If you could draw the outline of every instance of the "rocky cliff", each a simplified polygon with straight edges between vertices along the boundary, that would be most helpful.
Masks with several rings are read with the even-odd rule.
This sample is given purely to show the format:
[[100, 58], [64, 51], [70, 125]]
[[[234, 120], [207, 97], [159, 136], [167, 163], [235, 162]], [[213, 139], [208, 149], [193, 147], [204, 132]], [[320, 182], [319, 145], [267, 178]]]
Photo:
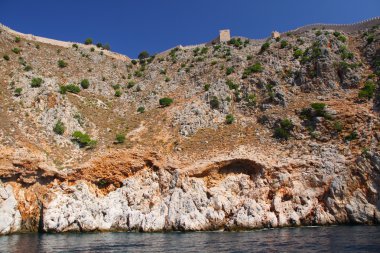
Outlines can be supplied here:
[[349, 32], [321, 28], [286, 34], [263, 41], [235, 38], [226, 43], [190, 48], [180, 47], [152, 56], [146, 55], [137, 60], [121, 57], [90, 45], [49, 43], [2, 27], [0, 31], [0, 212], [0, 234], [27, 231], [51, 232], [109, 230], [136, 231], [203, 230], [227, 230], [307, 225], [342, 224], [374, 224], [380, 222], [380, 121], [379, 117], [380, 27], [372, 24]]

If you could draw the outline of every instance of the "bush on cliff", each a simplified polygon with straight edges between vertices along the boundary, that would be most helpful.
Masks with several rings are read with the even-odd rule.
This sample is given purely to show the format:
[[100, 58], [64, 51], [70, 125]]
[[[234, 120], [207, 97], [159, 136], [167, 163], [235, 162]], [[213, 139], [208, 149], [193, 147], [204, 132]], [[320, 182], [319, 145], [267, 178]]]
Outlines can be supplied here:
[[274, 129], [274, 136], [278, 139], [283, 139], [287, 140], [290, 138], [292, 129], [294, 128], [294, 126], [291, 120], [287, 119], [284, 119], [280, 121], [279, 126]]
[[96, 146], [97, 142], [96, 140], [92, 140], [89, 135], [80, 131], [76, 131], [72, 134], [73, 140], [74, 142], [78, 143], [81, 148], [87, 147], [89, 148], [93, 148]]
[[53, 130], [56, 134], [61, 135], [64, 133], [65, 129], [64, 123], [59, 120], [58, 120], [54, 127], [53, 126]]
[[159, 101], [159, 104], [164, 107], [170, 106], [173, 102], [173, 99], [167, 97], [163, 97], [165, 98], [161, 98]]

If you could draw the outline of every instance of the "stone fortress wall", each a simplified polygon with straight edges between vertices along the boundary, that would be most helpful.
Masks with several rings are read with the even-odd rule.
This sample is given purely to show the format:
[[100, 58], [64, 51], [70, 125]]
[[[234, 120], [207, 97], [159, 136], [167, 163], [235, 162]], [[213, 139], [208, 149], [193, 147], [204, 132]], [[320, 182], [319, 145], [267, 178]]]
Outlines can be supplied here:
[[[320, 23], [307, 25], [291, 30], [280, 33], [281, 36], [285, 36], [289, 33], [295, 34], [299, 34], [306, 31], [314, 29], [320, 29], [335, 30], [345, 32], [353, 32], [364, 29], [374, 27], [372, 26], [380, 25], [380, 17], [375, 17], [363, 21], [351, 24], [326, 24]], [[10, 33], [23, 38], [33, 41], [55, 45], [68, 48], [75, 44], [82, 48], [90, 49], [94, 45], [87, 45], [79, 43], [73, 42], [67, 42], [35, 36], [30, 34], [25, 34], [15, 31], [4, 25], [0, 24], [0, 30], [4, 30]], [[188, 50], [213, 44], [213, 42], [216, 43], [228, 41], [230, 37], [230, 30], [220, 30], [219, 36], [213, 40], [207, 43], [203, 43], [194, 45], [189, 45], [185, 46], [179, 45], [159, 53], [156, 55], [164, 55], [168, 53], [175, 48], [188, 49]], [[106, 50], [102, 50], [104, 54], [120, 60], [130, 60], [130, 58], [124, 55], [113, 52]], [[249, 39], [250, 43], [259, 46], [264, 42], [270, 37], [259, 39], [251, 39], [244, 37], [238, 36], [234, 36], [234, 38]], [[95, 47], [95, 50], [101, 50]]]
[[24, 39], [37, 42], [49, 44], [53, 45], [67, 48], [71, 48], [73, 44], [77, 44], [79, 46], [78, 47], [90, 50], [92, 47], [97, 51], [101, 51], [106, 55], [112, 57], [116, 59], [125, 61], [130, 60], [127, 56], [120, 54], [107, 50], [102, 50], [93, 45], [86, 45], [81, 43], [75, 42], [69, 42], [56, 40], [37, 36], [30, 34], [25, 34], [15, 31], [8, 27], [2, 24], [0, 24], [0, 29], [1, 31], [5, 31], [12, 35], [17, 36]]
[[380, 25], [380, 17], [373, 17], [375, 18], [368, 19], [360, 22], [349, 24], [321, 24], [323, 23], [312, 24], [300, 27], [293, 30], [285, 31], [287, 32], [282, 32], [281, 35], [286, 35], [287, 33], [298, 34], [304, 32], [308, 30], [316, 29], [320, 29], [335, 30], [345, 32], [354, 32], [360, 30], [361, 30], [375, 26]]

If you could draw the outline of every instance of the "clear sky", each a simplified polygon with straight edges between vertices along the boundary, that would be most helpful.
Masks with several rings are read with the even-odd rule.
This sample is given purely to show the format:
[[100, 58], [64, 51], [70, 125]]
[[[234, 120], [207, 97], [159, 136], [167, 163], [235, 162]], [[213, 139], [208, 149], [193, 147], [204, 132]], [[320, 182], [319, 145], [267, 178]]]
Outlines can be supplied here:
[[166, 50], [177, 45], [190, 45], [206, 42], [217, 36], [220, 29], [229, 28], [232, 34], [252, 38], [262, 38], [268, 36], [272, 30], [284, 31], [312, 23], [352, 23], [380, 15], [380, 0], [267, 0], [263, 1], [249, 0], [114, 0], [0, 0], [0, 22], [18, 31], [60, 40], [82, 42], [89, 36], [96, 42], [109, 43], [113, 51], [135, 57], [144, 50], [154, 53]]

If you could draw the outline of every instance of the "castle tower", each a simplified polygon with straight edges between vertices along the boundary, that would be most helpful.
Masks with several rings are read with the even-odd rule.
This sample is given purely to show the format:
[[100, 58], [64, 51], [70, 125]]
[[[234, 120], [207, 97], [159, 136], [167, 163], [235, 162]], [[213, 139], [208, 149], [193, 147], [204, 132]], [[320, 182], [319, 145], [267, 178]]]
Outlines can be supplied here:
[[226, 30], [220, 30], [219, 33], [219, 42], [227, 42], [231, 39], [230, 34], [230, 30], [228, 29], [224, 29]]
[[272, 38], [277, 39], [278, 37], [279, 39], [281, 35], [280, 34], [278, 31], [273, 31], [272, 34]]

